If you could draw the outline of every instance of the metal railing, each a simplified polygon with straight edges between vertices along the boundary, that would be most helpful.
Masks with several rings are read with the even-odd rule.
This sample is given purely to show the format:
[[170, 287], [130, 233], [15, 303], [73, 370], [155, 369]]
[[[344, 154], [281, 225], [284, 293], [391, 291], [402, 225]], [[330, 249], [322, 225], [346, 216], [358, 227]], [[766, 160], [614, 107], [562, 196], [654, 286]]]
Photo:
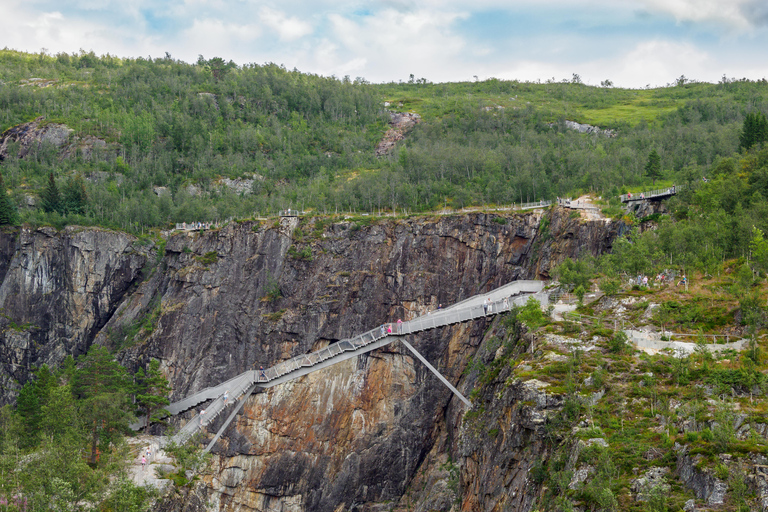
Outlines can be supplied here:
[[235, 403], [252, 384], [253, 376], [250, 371], [228, 381], [229, 387], [216, 398], [205, 410], [204, 414], [199, 414], [186, 423], [171, 439], [177, 444], [182, 444], [189, 440], [192, 436], [204, 426], [210, 423], [228, 406]]
[[330, 358], [345, 352], [355, 351], [388, 336], [398, 336], [412, 334], [440, 327], [468, 321], [509, 311], [513, 306], [522, 304], [530, 297], [529, 293], [478, 305], [436, 311], [409, 321], [387, 323], [349, 339], [342, 340], [310, 354], [303, 354], [289, 359], [267, 369], [258, 371], [256, 383], [266, 383], [302, 368], [314, 366]]
[[[539, 282], [515, 282], [486, 294], [472, 297], [445, 309], [437, 310], [408, 321], [387, 323], [348, 339], [344, 339], [312, 353], [299, 355], [263, 370], [249, 370], [218, 385], [206, 389], [171, 404], [167, 408], [172, 415], [178, 414], [199, 404], [211, 400], [203, 415], [199, 414], [186, 423], [171, 439], [178, 444], [186, 442], [202, 427], [213, 421], [229, 404], [236, 403], [239, 397], [253, 385], [266, 384], [286, 376], [288, 381], [308, 373], [304, 369], [320, 366], [316, 369], [326, 367], [320, 364], [346, 352], [352, 357], [358, 352], [363, 353], [377, 347], [368, 346], [379, 341], [378, 347], [396, 341], [399, 336], [412, 334], [510, 311], [514, 307], [524, 304], [530, 297], [538, 297], [546, 301], [548, 295]], [[490, 301], [490, 295], [508, 294], [499, 299]], [[341, 361], [343, 357], [327, 364], [334, 364]]]
[[283, 217], [293, 217], [304, 216], [306, 212], [295, 210], [289, 209], [287, 210], [281, 210], [278, 212], [278, 216]]
[[545, 208], [550, 206], [554, 202], [546, 200], [541, 200], [533, 202], [525, 203], [521, 203], [520, 208], [522, 210], [540, 208]]
[[621, 202], [647, 200], [659, 197], [670, 196], [686, 188], [686, 185], [673, 185], [673, 186], [660, 189], [657, 189], [631, 194], [632, 193], [620, 195]]

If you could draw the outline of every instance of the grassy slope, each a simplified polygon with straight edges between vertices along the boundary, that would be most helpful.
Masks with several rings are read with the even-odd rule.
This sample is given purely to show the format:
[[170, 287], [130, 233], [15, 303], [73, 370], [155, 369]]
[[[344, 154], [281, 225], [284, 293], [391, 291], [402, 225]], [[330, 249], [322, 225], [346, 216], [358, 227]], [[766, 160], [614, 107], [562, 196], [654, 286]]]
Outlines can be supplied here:
[[[629, 349], [618, 351], [611, 348], [613, 326], [623, 321], [657, 328], [662, 320], [653, 307], [674, 302], [681, 307], [663, 320], [673, 332], [729, 333], [732, 341], [749, 335], [737, 321], [738, 299], [727, 291], [733, 283], [729, 276], [734, 268], [731, 261], [724, 266], [722, 275], [713, 277], [694, 275], [688, 290], [674, 285], [647, 289], [627, 288], [612, 298], [626, 303], [624, 312], [605, 306], [607, 297], [578, 309], [583, 313], [597, 318], [583, 318], [578, 321], [551, 321], [538, 329], [539, 344], [537, 352], [509, 361], [514, 377], [526, 381], [534, 378], [549, 384], [547, 392], [565, 395], [568, 404], [550, 427], [553, 438], [561, 441], [552, 458], [541, 468], [537, 478], [548, 488], [539, 504], [542, 511], [561, 508], [563, 495], [574, 504], [595, 505], [597, 488], [604, 484], [617, 500], [619, 510], [680, 510], [693, 495], [676, 476], [676, 443], [689, 446], [689, 454], [702, 456], [696, 467], [729, 483], [729, 493], [723, 510], [738, 510], [755, 498], [744, 486], [744, 471], [750, 471], [755, 456], [768, 455], [768, 440], [754, 431], [736, 438], [734, 425], [737, 415], [744, 415], [744, 424], [757, 425], [766, 423], [768, 406], [765, 394], [753, 396], [747, 391], [749, 382], [762, 380], [764, 391], [768, 366], [768, 351], [764, 331], [758, 332], [757, 363], [745, 353], [726, 352], [711, 357], [701, 352], [679, 359], [667, 354], [650, 355]], [[635, 502], [631, 495], [631, 482], [652, 467], [670, 468], [665, 480], [672, 488], [655, 503]], [[605, 481], [579, 486], [575, 489], [559, 488], [570, 481], [574, 470], [586, 464], [609, 472]], [[583, 450], [575, 467], [567, 469], [565, 462], [575, 442], [604, 437], [610, 446], [604, 449], [594, 446]], [[586, 351], [546, 340], [547, 333], [585, 340], [597, 339], [597, 350]], [[599, 390], [606, 393], [594, 406], [589, 405], [588, 398]], [[698, 336], [674, 340], [696, 342]], [[756, 285], [764, 300], [766, 295], [762, 285]], [[488, 367], [488, 372], [498, 372], [498, 368]], [[731, 454], [730, 462], [720, 455]]]

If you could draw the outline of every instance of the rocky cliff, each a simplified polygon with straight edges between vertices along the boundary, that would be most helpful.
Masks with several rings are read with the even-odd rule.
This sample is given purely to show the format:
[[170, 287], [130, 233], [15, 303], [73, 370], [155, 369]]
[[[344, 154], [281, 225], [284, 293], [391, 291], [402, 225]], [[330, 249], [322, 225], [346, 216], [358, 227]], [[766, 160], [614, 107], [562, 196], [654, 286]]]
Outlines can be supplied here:
[[[175, 399], [259, 365], [267, 366], [397, 318], [406, 319], [517, 279], [543, 277], [563, 258], [608, 250], [620, 226], [604, 221], [585, 222], [564, 209], [551, 212], [504, 216], [481, 214], [374, 221], [370, 217], [338, 221], [311, 219], [233, 223], [217, 231], [171, 235], [158, 265], [126, 235], [90, 230], [54, 233], [47, 229], [5, 235], [0, 249], [8, 256], [0, 297], [7, 319], [17, 327], [5, 328], [1, 348], [23, 367], [60, 360], [66, 353], [81, 352], [93, 341], [120, 351], [120, 357], [129, 367], [152, 357], [160, 359], [173, 387]], [[525, 476], [537, 444], [538, 429], [550, 403], [524, 410], [516, 406], [537, 392], [502, 380], [487, 388], [498, 426], [493, 437], [465, 420], [466, 407], [406, 351], [396, 344], [248, 398], [243, 410], [214, 450], [213, 469], [193, 492], [164, 504], [167, 510], [195, 510], [210, 502], [216, 510], [369, 510], [390, 509], [447, 510], [459, 502], [464, 509], [526, 509], [534, 492]], [[506, 326], [475, 322], [431, 332], [412, 340], [417, 349], [465, 394], [470, 395], [479, 376], [472, 369], [473, 356], [492, 360], [498, 353], [487, 348]], [[510, 352], [527, 349], [518, 334], [504, 334]], [[4, 370], [7, 381], [25, 378]], [[213, 433], [224, 419], [220, 417], [208, 428]]]
[[111, 317], [122, 298], [138, 281], [147, 262], [147, 248], [127, 234], [104, 230], [68, 228], [60, 232], [48, 227], [33, 230], [25, 228], [0, 233], [0, 337], [1, 385], [0, 402], [9, 404], [28, 377], [30, 369], [45, 364], [56, 367], [68, 355], [78, 356], [86, 351], [98, 333]]

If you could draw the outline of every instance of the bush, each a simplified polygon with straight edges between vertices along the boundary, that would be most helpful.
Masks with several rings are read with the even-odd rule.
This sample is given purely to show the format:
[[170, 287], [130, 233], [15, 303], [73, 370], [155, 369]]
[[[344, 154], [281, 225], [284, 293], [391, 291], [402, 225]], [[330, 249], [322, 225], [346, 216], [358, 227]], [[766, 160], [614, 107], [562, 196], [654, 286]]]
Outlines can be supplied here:
[[530, 296], [525, 305], [521, 307], [517, 310], [517, 318], [526, 324], [530, 329], [536, 329], [546, 324], [547, 322], [544, 312], [541, 309], [541, 303], [536, 299]]
[[615, 278], [607, 278], [602, 280], [600, 284], [600, 288], [605, 295], [611, 296], [616, 294], [620, 290], [621, 284], [619, 279]]
[[307, 246], [300, 250], [298, 250], [293, 244], [287, 251], [289, 255], [295, 259], [310, 261], [312, 260], [312, 253], [311, 248]]
[[218, 260], [218, 255], [216, 251], [211, 251], [202, 256], [196, 258], [201, 264], [206, 265], [210, 265], [216, 263]]
[[619, 330], [615, 332], [614, 336], [609, 340], [608, 347], [610, 352], [618, 354], [622, 354], [627, 353], [631, 351], [631, 346], [628, 341], [628, 337], [624, 331]]

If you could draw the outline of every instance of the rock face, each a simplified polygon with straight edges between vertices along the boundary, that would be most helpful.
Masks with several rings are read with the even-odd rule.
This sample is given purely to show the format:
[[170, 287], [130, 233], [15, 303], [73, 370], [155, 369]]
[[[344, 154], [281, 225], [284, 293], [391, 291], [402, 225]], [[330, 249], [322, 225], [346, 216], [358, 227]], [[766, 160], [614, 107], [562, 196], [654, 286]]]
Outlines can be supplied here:
[[711, 472], [703, 471], [697, 467], [697, 463], [701, 461], [702, 455], [697, 455], [691, 456], [688, 452], [687, 447], [681, 446], [676, 446], [677, 452], [677, 471], [681, 480], [686, 486], [692, 490], [695, 496], [710, 505], [722, 505], [725, 500], [726, 491], [728, 490], [728, 484], [712, 475]]
[[50, 145], [60, 150], [61, 158], [74, 157], [78, 151], [85, 158], [89, 160], [94, 150], [104, 150], [107, 146], [103, 140], [91, 136], [79, 137], [74, 135], [74, 131], [65, 125], [54, 123], [46, 123], [44, 117], [39, 117], [33, 121], [18, 125], [10, 128], [0, 135], [0, 162], [8, 157], [12, 150], [18, 158], [23, 158], [34, 149], [38, 149], [46, 145]]
[[95, 229], [82, 230], [69, 228], [61, 232], [45, 227], [34, 231], [27, 229], [0, 233], [0, 310], [0, 360], [6, 363], [0, 371], [3, 386], [0, 401], [4, 404], [13, 400], [19, 388], [29, 377], [29, 369], [44, 364], [56, 366], [69, 354], [78, 355], [85, 352], [98, 332], [109, 319], [125, 293], [138, 279], [147, 259], [143, 249], [137, 245], [134, 237], [121, 233]]
[[410, 131], [415, 125], [421, 121], [421, 117], [415, 113], [404, 113], [389, 111], [391, 120], [390, 123], [391, 128], [386, 132], [381, 142], [377, 145], [376, 152], [376, 156], [382, 156], [388, 153], [391, 149], [395, 147], [396, 143], [404, 138], [408, 131]]
[[[398, 318], [408, 319], [516, 279], [544, 277], [562, 258], [606, 251], [622, 226], [571, 218], [567, 209], [502, 217], [483, 213], [376, 222], [365, 219], [326, 224], [323, 220], [287, 218], [274, 223], [235, 222], [219, 230], [175, 234], [168, 239], [163, 258], [154, 270], [144, 269], [141, 283], [138, 271], [156, 260], [127, 236], [93, 230], [23, 232], [0, 246], [10, 263], [0, 262], [0, 300], [18, 325], [30, 321], [41, 329], [22, 329], [17, 336], [38, 336], [40, 349], [29, 345], [14, 356], [20, 364], [58, 361], [67, 353], [84, 351], [90, 341], [118, 349], [121, 359], [129, 368], [152, 357], [160, 360], [177, 399], [255, 367], [267, 366]], [[207, 502], [217, 510], [451, 510], [458, 502], [463, 510], [528, 510], [537, 490], [526, 474], [534, 460], [543, 455], [542, 429], [548, 412], [560, 404], [534, 383], [507, 383], [508, 370], [502, 371], [478, 399], [492, 415], [471, 414], [419, 361], [397, 343], [248, 398], [242, 411], [214, 448], [213, 469], [193, 491], [164, 503], [162, 510], [204, 510]], [[499, 319], [458, 325], [414, 336], [410, 342], [467, 396], [481, 376], [468, 368], [473, 356], [489, 363], [501, 355], [494, 341], [508, 329]], [[4, 348], [25, 343], [6, 327]], [[529, 342], [518, 332], [513, 350], [527, 350]], [[226, 417], [221, 414], [207, 429], [214, 434]], [[175, 421], [185, 423], [192, 413]]]

